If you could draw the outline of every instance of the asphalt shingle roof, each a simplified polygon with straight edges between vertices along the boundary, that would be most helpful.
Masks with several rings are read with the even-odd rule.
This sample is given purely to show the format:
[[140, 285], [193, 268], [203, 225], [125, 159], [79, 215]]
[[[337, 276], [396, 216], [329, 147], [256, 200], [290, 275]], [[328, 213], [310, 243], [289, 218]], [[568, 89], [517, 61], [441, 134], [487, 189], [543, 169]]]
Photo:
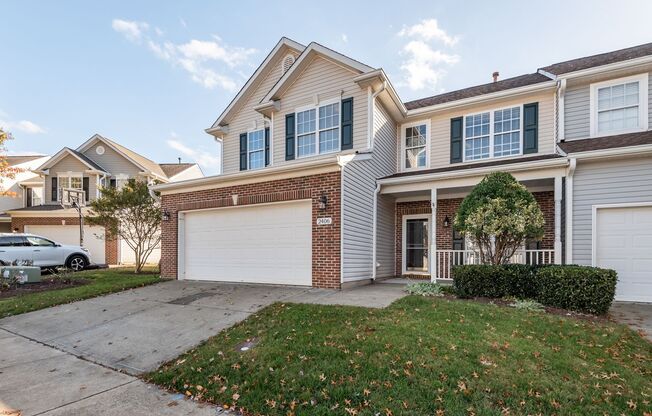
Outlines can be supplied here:
[[593, 138], [566, 141], [559, 144], [562, 150], [568, 154], [588, 151], [627, 147], [641, 145], [652, 144], [652, 131], [648, 131]]
[[652, 43], [648, 43], [640, 45], [605, 53], [574, 59], [557, 63], [541, 68], [543, 70], [552, 74], [557, 75], [609, 64], [633, 59], [649, 55], [652, 55]]

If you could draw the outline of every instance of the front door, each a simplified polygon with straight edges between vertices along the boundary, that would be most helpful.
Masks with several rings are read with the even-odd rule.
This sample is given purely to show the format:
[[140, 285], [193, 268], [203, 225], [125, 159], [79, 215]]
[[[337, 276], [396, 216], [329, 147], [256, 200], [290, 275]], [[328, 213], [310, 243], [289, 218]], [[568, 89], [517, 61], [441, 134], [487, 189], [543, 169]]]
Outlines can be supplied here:
[[427, 217], [421, 218], [406, 218], [404, 226], [405, 249], [404, 256], [404, 273], [427, 273], [429, 269], [428, 256], [428, 249], [429, 243], [428, 239], [429, 229], [429, 221]]

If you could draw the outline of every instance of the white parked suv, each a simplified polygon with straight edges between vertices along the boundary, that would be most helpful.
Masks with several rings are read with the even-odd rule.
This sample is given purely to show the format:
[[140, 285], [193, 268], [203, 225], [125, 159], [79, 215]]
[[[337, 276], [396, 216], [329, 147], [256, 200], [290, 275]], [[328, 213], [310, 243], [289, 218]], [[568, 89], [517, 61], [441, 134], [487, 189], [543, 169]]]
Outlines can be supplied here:
[[77, 271], [82, 270], [90, 265], [90, 253], [86, 248], [79, 246], [59, 244], [49, 239], [31, 234], [21, 233], [0, 233], [0, 262], [5, 265], [10, 264], [15, 261], [21, 262], [26, 260], [32, 262], [32, 265], [44, 268], [64, 266]]

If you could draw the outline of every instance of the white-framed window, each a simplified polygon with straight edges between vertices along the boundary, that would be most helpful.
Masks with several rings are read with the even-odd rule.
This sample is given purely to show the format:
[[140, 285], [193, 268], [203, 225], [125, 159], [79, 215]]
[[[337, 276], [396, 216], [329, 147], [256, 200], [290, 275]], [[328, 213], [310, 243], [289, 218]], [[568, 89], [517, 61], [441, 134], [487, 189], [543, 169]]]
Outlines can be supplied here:
[[648, 73], [591, 84], [590, 95], [590, 123], [592, 136], [600, 136], [646, 130], [648, 126]]
[[522, 154], [522, 131], [523, 127], [522, 120], [522, 105], [498, 109], [464, 116], [464, 161], [471, 161], [517, 155]]
[[429, 120], [401, 125], [402, 132], [401, 149], [401, 162], [402, 170], [408, 170], [423, 169], [428, 167], [429, 159], [430, 133]]
[[34, 187], [32, 188], [31, 189], [31, 196], [32, 200], [31, 202], [32, 206], [37, 206], [42, 205], [43, 201], [43, 188], [41, 187]]
[[265, 129], [261, 129], [253, 131], [247, 133], [247, 157], [248, 169], [257, 169], [265, 167]]
[[339, 101], [322, 104], [316, 107], [301, 109], [296, 112], [296, 152], [297, 158], [312, 156], [318, 154], [330, 153], [339, 151], [341, 145], [340, 134], [340, 109], [341, 103]]
[[116, 187], [117, 189], [121, 189], [125, 186], [126, 186], [130, 178], [129, 175], [125, 174], [118, 174], [116, 175], [115, 176], [115, 181]]
[[59, 189], [74, 189], [83, 190], [83, 173], [76, 173], [70, 172], [68, 173], [59, 173], [57, 182]]

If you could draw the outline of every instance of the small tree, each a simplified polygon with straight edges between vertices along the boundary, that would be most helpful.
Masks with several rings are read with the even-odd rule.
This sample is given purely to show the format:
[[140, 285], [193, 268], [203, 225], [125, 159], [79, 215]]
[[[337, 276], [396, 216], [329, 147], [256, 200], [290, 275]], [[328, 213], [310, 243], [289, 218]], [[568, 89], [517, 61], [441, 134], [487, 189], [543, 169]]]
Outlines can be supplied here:
[[147, 183], [131, 179], [123, 188], [103, 188], [101, 197], [90, 202], [91, 211], [87, 218], [87, 222], [92, 225], [104, 226], [107, 238], [122, 238], [130, 248], [134, 251], [136, 260], [135, 273], [141, 272], [144, 265], [153, 251], [159, 244], [161, 239], [160, 226], [161, 221], [160, 204], [150, 195]]
[[15, 192], [11, 192], [5, 189], [3, 184], [5, 179], [14, 179], [17, 173], [19, 173], [23, 170], [10, 166], [7, 160], [6, 153], [7, 150], [6, 145], [7, 141], [13, 139], [11, 133], [4, 131], [0, 125], [0, 196], [9, 196], [13, 197], [17, 196]]
[[524, 243], [527, 238], [542, 239], [544, 230], [544, 219], [540, 208], [533, 195], [509, 173], [495, 172], [486, 176], [471, 192], [463, 201], [456, 215], [454, 223], [457, 230], [470, 239], [478, 248], [482, 263], [499, 264], [505, 264]]

